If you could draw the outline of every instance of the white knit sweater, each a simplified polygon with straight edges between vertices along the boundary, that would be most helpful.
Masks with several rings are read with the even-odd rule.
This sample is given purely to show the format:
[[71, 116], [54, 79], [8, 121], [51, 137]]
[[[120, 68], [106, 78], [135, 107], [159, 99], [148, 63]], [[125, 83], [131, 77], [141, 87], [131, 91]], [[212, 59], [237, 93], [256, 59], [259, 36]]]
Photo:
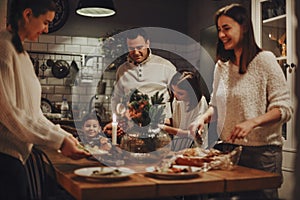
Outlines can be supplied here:
[[218, 61], [215, 68], [214, 77], [212, 98], [210, 104], [217, 109], [218, 121], [218, 131], [222, 140], [227, 140], [235, 125], [248, 119], [254, 118], [263, 114], [274, 107], [279, 107], [281, 112], [281, 119], [280, 123], [271, 124], [255, 128], [247, 137], [248, 141], [246, 144], [243, 140], [236, 140], [235, 144], [239, 144], [251, 146], [272, 145], [277, 145], [281, 146], [283, 144], [282, 137], [282, 124], [290, 119], [293, 111], [291, 106], [290, 93], [283, 73], [281, 68], [277, 62], [275, 56], [270, 52], [266, 51], [262, 51], [253, 59], [249, 65], [247, 72], [244, 74], [238, 74], [239, 67], [229, 62], [231, 61], [225, 62]]
[[57, 149], [59, 149], [65, 136], [70, 134], [63, 130], [57, 125], [55, 125], [44, 117], [40, 108], [41, 94], [41, 87], [38, 79], [35, 74], [30, 58], [27, 52], [23, 53], [17, 53], [11, 41], [12, 36], [8, 31], [0, 32], [0, 109], [0, 152], [10, 155], [19, 159], [24, 163], [29, 155], [33, 144], [44, 145]]
[[142, 93], [146, 94], [150, 97], [154, 95], [158, 91], [164, 94], [164, 98], [165, 102], [169, 100], [169, 93], [167, 92], [167, 88], [172, 78], [176, 72], [176, 67], [169, 61], [159, 56], [151, 54], [151, 51], [149, 56], [146, 60], [139, 64], [134, 64], [130, 59], [119, 67], [116, 74], [116, 83], [114, 87], [112, 102], [112, 109], [114, 112], [116, 105], [125, 95], [129, 95], [132, 89], [139, 89]]

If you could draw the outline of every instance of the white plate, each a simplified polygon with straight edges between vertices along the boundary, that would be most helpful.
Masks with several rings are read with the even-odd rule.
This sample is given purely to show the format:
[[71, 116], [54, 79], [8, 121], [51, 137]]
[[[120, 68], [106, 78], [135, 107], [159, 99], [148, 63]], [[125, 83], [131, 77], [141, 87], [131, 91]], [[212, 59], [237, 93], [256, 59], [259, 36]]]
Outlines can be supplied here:
[[185, 169], [189, 170], [189, 172], [181, 172], [177, 173], [173, 172], [166, 172], [157, 170], [157, 167], [154, 167], [154, 166], [146, 168], [146, 170], [148, 173], [150, 175], [155, 178], [164, 179], [186, 179], [199, 177], [200, 175], [201, 168], [199, 167], [195, 167], [180, 165], [174, 165], [171, 167], [182, 170]]
[[[128, 168], [122, 167], [118, 168], [114, 167], [88, 167], [86, 168], [81, 168], [74, 171], [75, 174], [82, 177], [95, 179], [106, 180], [120, 180], [128, 177], [134, 173], [135, 173], [134, 170], [132, 170]], [[94, 173], [97, 172], [97, 174]]]

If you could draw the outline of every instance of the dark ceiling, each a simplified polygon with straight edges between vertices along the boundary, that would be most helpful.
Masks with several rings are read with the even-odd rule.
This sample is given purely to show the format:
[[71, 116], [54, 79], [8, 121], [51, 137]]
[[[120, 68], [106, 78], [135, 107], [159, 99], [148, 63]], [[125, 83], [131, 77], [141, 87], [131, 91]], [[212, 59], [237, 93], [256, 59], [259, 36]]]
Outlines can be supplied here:
[[79, 16], [75, 12], [78, 0], [69, 0], [69, 16], [67, 21], [64, 26], [52, 34], [59, 35], [70, 35], [74, 36], [97, 37], [104, 36], [107, 32], [111, 32], [115, 30], [121, 30], [141, 26], [170, 28], [186, 34], [187, 28], [187, 0], [114, 0], [116, 10], [116, 14], [113, 16], [102, 18], [95, 18]]
[[77, 6], [78, 0], [67, 0], [69, 3], [69, 16], [64, 26], [57, 31], [52, 33], [56, 35], [71, 36], [98, 37], [102, 37], [111, 32], [118, 30], [123, 30], [134, 27], [158, 27], [171, 29], [190, 36], [197, 40], [199, 37], [199, 31], [212, 25], [213, 23], [213, 14], [221, 6], [232, 3], [232, 2], [244, 4], [250, 8], [250, 4], [251, 0], [113, 0], [116, 8], [116, 14], [113, 16], [102, 18], [83, 17], [74, 13]]

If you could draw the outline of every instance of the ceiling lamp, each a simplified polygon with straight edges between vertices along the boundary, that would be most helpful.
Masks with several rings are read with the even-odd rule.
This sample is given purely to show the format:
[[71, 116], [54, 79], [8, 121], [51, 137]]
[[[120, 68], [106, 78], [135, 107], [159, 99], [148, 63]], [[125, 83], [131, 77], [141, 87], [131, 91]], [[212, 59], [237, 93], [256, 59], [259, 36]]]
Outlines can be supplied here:
[[110, 16], [115, 14], [115, 9], [114, 4], [112, 0], [79, 0], [77, 10], [76, 8], [76, 13], [83, 16], [94, 17], [105, 17]]

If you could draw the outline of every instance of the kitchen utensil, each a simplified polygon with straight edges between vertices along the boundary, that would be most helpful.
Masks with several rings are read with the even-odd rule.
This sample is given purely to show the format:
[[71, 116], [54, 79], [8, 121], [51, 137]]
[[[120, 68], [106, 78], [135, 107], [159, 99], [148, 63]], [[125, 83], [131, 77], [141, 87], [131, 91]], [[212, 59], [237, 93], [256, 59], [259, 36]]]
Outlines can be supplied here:
[[75, 69], [77, 71], [79, 71], [79, 69], [77, 64], [75, 60], [73, 59], [71, 63], [71, 67]]
[[52, 67], [52, 72], [53, 76], [60, 79], [64, 78], [68, 75], [70, 71], [70, 67], [67, 61], [63, 60], [57, 60]]
[[46, 63], [48, 67], [50, 67], [54, 66], [55, 63], [53, 59], [51, 59], [51, 57], [48, 59], [47, 59]]
[[34, 58], [30, 56], [30, 59], [33, 65], [35, 64], [35, 59]]
[[35, 58], [33, 62], [34, 62], [34, 67], [35, 73], [38, 78], [39, 74], [39, 62], [38, 58]]
[[40, 67], [41, 71], [42, 69], [42, 74], [41, 79], [44, 79], [45, 77], [45, 72], [47, 68], [47, 65], [46, 67], [45, 63], [43, 58], [43, 62], [41, 66]]
[[65, 83], [65, 84], [70, 86], [77, 85], [76, 80], [76, 76], [79, 70], [78, 66], [75, 60], [73, 59], [70, 66], [70, 72]]
[[97, 86], [97, 93], [101, 95], [104, 95], [106, 90], [106, 82], [103, 81], [103, 74], [102, 74]]

